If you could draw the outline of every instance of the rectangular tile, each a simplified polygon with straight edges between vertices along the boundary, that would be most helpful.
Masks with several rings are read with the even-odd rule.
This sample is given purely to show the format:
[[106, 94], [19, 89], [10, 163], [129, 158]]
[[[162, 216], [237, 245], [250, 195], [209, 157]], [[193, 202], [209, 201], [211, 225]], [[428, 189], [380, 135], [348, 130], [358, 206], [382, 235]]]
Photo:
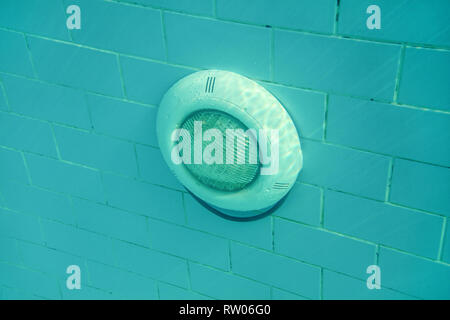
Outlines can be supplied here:
[[439, 50], [412, 48], [406, 48], [405, 53], [400, 83], [398, 101], [406, 104], [422, 106], [435, 109], [450, 111], [450, 92], [447, 85], [450, 81], [450, 73], [445, 71], [450, 68], [450, 51], [446, 50]]
[[276, 216], [308, 224], [317, 226], [320, 224], [321, 206], [321, 190], [316, 187], [303, 184], [296, 182], [282, 204], [273, 214]]
[[10, 29], [64, 40], [69, 40], [69, 34], [66, 25], [66, 9], [63, 5], [62, 1], [58, 0], [48, 0], [44, 1], [40, 0], [23, 0], [19, 1], [15, 0], [2, 0], [2, 9], [0, 12], [0, 26]]
[[382, 274], [382, 285], [386, 287], [395, 289], [414, 296], [426, 299], [450, 299], [450, 293], [449, 287], [450, 279], [450, 266], [391, 250], [384, 248], [380, 248], [380, 266]]
[[[393, 41], [420, 43], [432, 45], [439, 45], [450, 46], [450, 31], [448, 28], [448, 13], [450, 9], [450, 3], [445, 0], [435, 0], [423, 1], [419, 0], [399, 1], [379, 0], [375, 1], [369, 0], [341, 0], [339, 10], [339, 15], [338, 32], [341, 34]], [[380, 8], [381, 16], [381, 29], [369, 29], [366, 25], [369, 18], [374, 12], [366, 13], [367, 7], [375, 4]]]
[[167, 90], [177, 81], [187, 75], [193, 72], [191, 69], [176, 66], [172, 66], [167, 64], [148, 61], [125, 57], [120, 58], [127, 97], [132, 100], [154, 105], [159, 105], [160, 101]]
[[151, 58], [158, 59], [165, 59], [165, 51], [164, 47], [160, 12], [156, 10], [117, 3], [94, 0], [64, 0], [66, 6], [73, 5], [78, 5], [82, 10], [82, 26], [80, 30], [75, 29], [71, 31], [72, 37], [75, 42], [98, 48]]
[[450, 216], [450, 204], [449, 200], [450, 188], [450, 169], [442, 167], [435, 166], [404, 160], [399, 159], [395, 160], [392, 178], [390, 201], [394, 203], [405, 205], [411, 207], [434, 212], [448, 216]]
[[114, 250], [116, 257], [118, 267], [129, 271], [186, 288], [188, 287], [188, 273], [187, 262], [183, 259], [142, 247], [119, 241], [114, 241]]
[[139, 244], [148, 245], [148, 233], [147, 222], [145, 217], [123, 211], [107, 206], [80, 199], [74, 198], [72, 200], [77, 226], [91, 231], [115, 238]]
[[322, 139], [324, 131], [325, 107], [325, 94], [298, 89], [284, 86], [265, 83], [260, 83], [278, 99], [289, 114], [295, 125], [299, 136], [315, 139]]
[[70, 226], [46, 220], [42, 222], [42, 227], [47, 247], [70, 253], [74, 255], [101, 262], [113, 265], [115, 262], [112, 247], [112, 241], [108, 238], [83, 230]]
[[275, 252], [292, 257], [299, 260], [358, 277], [362, 279], [366, 279], [366, 267], [374, 263], [375, 255], [375, 246], [370, 244], [331, 233], [325, 230], [314, 228], [280, 219], [276, 219], [274, 225], [274, 234]]
[[25, 38], [23, 34], [15, 32], [0, 30], [0, 43], [2, 43], [0, 53], [0, 71], [34, 77], [33, 69], [32, 66], [27, 47], [27, 43]]
[[343, 275], [332, 271], [324, 270], [323, 279], [323, 298], [326, 300], [409, 300], [414, 298], [398, 292], [385, 288], [382, 283], [381, 289], [368, 289], [365, 281], [360, 280]]
[[213, 11], [213, 0], [198, 0], [194, 1], [188, 0], [133, 0], [133, 2], [144, 5], [153, 6], [157, 8], [179, 11], [192, 13], [196, 14], [207, 15], [212, 15]]
[[2, 75], [3, 84], [7, 93], [10, 107], [14, 112], [45, 120], [53, 121], [62, 123], [81, 128], [89, 129], [91, 126], [88, 109], [84, 97], [84, 93], [80, 90], [48, 84], [41, 82], [14, 76]]
[[329, 100], [327, 123], [327, 141], [396, 156], [443, 165], [450, 165], [450, 149], [442, 147], [450, 144], [450, 134], [448, 129], [450, 125], [450, 114], [432, 112], [351, 98], [342, 96], [330, 95]]
[[222, 236], [227, 238], [246, 243], [259, 247], [272, 250], [272, 231], [271, 218], [267, 217], [253, 221], [250, 221], [245, 223], [228, 220], [218, 216], [203, 207], [190, 195], [185, 195], [184, 198], [187, 217], [188, 225], [196, 229]]
[[4, 148], [0, 148], [0, 176], [3, 181], [15, 181], [23, 183], [28, 183], [28, 179], [24, 161], [21, 154], [17, 151], [9, 150]]
[[35, 185], [50, 189], [54, 191], [66, 193], [84, 198], [90, 199], [96, 201], [103, 201], [104, 197], [99, 172], [83, 167], [68, 164], [60, 161], [32, 155], [26, 155], [26, 158], [30, 172], [31, 179]]
[[31, 186], [14, 183], [6, 183], [0, 180], [0, 192], [5, 199], [5, 205], [10, 209], [48, 219], [60, 221], [64, 223], [71, 224], [75, 224], [75, 216], [68, 197], [63, 195], [44, 190]]
[[184, 223], [184, 214], [182, 204], [181, 192], [168, 189], [130, 179], [120, 177], [109, 174], [103, 174], [103, 180], [107, 197], [108, 203], [113, 206], [150, 216], [177, 223]]
[[89, 271], [90, 281], [93, 287], [100, 288], [110, 292], [115, 296], [124, 299], [129, 299], [133, 300], [138, 299], [149, 300], [159, 298], [155, 281], [144, 277], [108, 266], [94, 262], [88, 261], [87, 264]]
[[228, 240], [223, 239], [201, 232], [192, 230], [184, 227], [153, 220], [149, 222], [150, 228], [150, 235], [151, 247], [157, 250], [165, 252], [191, 260], [226, 270], [229, 268], [228, 244]]
[[35, 68], [40, 79], [58, 84], [62, 84], [91, 91], [113, 96], [122, 96], [122, 88], [116, 55], [85, 48], [75, 45], [51, 41], [33, 37], [29, 37], [28, 41], [33, 58]]
[[87, 94], [87, 100], [90, 108], [94, 130], [100, 133], [125, 139], [140, 143], [157, 146], [158, 145], [155, 128], [156, 124], [156, 108], [139, 105], [101, 96]]
[[196, 291], [217, 299], [256, 300], [261, 299], [266, 300], [270, 298], [270, 287], [232, 274], [223, 272], [193, 263], [190, 263], [191, 281], [192, 289]]
[[58, 126], [54, 126], [54, 131], [60, 154], [62, 159], [100, 169], [104, 171], [116, 172], [130, 176], [137, 176], [137, 166], [134, 145], [128, 142], [70, 128]]
[[333, 93], [340, 93], [364, 97], [388, 100], [392, 100], [394, 92], [395, 80], [400, 52], [400, 46], [345, 39], [340, 39], [323, 36], [276, 30], [274, 34], [274, 75], [276, 81], [286, 84], [326, 91]]
[[333, 0], [318, 0], [314, 1], [300, 0], [285, 0], [278, 2], [267, 0], [250, 0], [245, 1], [233, 0], [217, 0], [217, 16], [222, 19], [238, 21], [262, 25], [267, 25], [287, 28], [332, 33], [335, 17], [335, 10], [336, 2]]
[[437, 258], [442, 230], [443, 218], [438, 216], [432, 215], [379, 202], [360, 198], [336, 192], [327, 191], [325, 195], [324, 208], [324, 227], [331, 230], [396, 248], [430, 258]]
[[56, 149], [50, 126], [48, 123], [19, 116], [0, 112], [0, 145], [49, 156], [56, 157]]
[[35, 217], [19, 213], [13, 212], [8, 210], [0, 209], [0, 236], [23, 240], [38, 243], [42, 243], [42, 238], [39, 221], [37, 217]]
[[320, 295], [320, 268], [311, 266], [291, 259], [268, 252], [252, 248], [238, 244], [232, 242], [231, 249], [231, 263], [233, 272], [254, 280], [271, 285], [305, 296], [315, 299], [318, 299]]
[[321, 186], [376, 199], [384, 200], [389, 166], [389, 158], [384, 156], [331, 145], [317, 142], [303, 140], [302, 145], [302, 150], [304, 158], [304, 166], [298, 178], [298, 181]]
[[259, 79], [269, 79], [270, 53], [270, 29], [199, 18], [178, 14], [164, 13], [168, 51], [168, 60], [174, 63], [204, 68], [217, 69], [222, 69], [236, 72]]

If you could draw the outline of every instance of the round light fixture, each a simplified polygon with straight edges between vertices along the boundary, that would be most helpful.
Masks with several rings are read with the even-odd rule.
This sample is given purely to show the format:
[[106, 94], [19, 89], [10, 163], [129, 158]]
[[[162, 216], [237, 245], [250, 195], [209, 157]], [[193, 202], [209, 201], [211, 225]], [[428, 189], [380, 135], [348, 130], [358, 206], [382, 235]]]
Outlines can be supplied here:
[[293, 186], [302, 167], [302, 155], [299, 137], [291, 118], [277, 99], [258, 83], [247, 78], [231, 72], [215, 70], [207, 70], [194, 73], [178, 81], [166, 92], [159, 106], [157, 117], [157, 132], [160, 149], [169, 168], [192, 195], [210, 210], [224, 217], [236, 220], [248, 220], [260, 217], [272, 212]]

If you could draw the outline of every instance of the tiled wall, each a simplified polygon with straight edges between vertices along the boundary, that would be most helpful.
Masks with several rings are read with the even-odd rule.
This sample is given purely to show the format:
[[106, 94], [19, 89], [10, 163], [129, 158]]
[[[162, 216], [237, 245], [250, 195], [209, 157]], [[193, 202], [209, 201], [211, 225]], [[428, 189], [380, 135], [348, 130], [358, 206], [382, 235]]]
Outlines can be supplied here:
[[[450, 30], [448, 26], [449, 0], [282, 0], [1, 0], [0, 5], [0, 298], [80, 298], [221, 299], [386, 298], [391, 299], [450, 298]], [[154, 133], [157, 106], [164, 92], [179, 78], [206, 67], [234, 71], [257, 80], [281, 100], [290, 113], [302, 138], [304, 168], [286, 203], [273, 215], [254, 222], [241, 223], [224, 220], [206, 211], [188, 195], [164, 165]], [[66, 267], [79, 264], [82, 275], [82, 290], [66, 289]], [[81, 8], [82, 30], [66, 29], [66, 8], [73, 3]], [[368, 290], [366, 267], [377, 263], [381, 268], [381, 290]], [[381, 30], [367, 30], [367, 6], [377, 4], [381, 9]]]

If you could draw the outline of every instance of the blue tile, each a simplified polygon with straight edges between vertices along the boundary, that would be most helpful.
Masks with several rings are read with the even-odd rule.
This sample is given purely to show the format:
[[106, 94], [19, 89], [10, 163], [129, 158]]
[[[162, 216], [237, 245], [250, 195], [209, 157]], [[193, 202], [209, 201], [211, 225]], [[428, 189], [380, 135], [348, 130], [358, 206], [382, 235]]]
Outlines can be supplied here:
[[299, 260], [358, 277], [364, 279], [366, 276], [366, 267], [374, 263], [375, 255], [375, 246], [367, 243], [331, 233], [325, 230], [314, 228], [276, 218], [274, 226], [274, 234], [275, 252], [292, 257]]
[[29, 37], [28, 41], [33, 58], [35, 67], [40, 79], [54, 83], [67, 85], [91, 91], [113, 96], [122, 96], [122, 88], [119, 71], [119, 68], [116, 55], [89, 49], [74, 45], [51, 41], [33, 37]]
[[399, 252], [384, 248], [380, 248], [380, 265], [382, 286], [398, 290], [405, 293], [418, 297], [428, 299], [450, 299], [450, 294], [449, 286], [450, 280], [450, 266], [440, 263], [435, 262]]
[[0, 29], [0, 71], [19, 74], [27, 76], [33, 77], [33, 70], [28, 51], [25, 37], [20, 33], [5, 31]]
[[66, 27], [66, 16], [62, 1], [58, 0], [48, 0], [44, 1], [40, 0], [23, 0], [19, 1], [15, 0], [2, 0], [2, 9], [0, 12], [0, 26], [6, 28], [29, 33], [46, 36], [63, 40], [69, 40], [69, 34]]
[[137, 165], [134, 146], [131, 143], [74, 129], [58, 126], [54, 126], [55, 137], [57, 142], [60, 154], [62, 159], [100, 169], [104, 171], [110, 171], [132, 176], [137, 176]]
[[414, 298], [398, 292], [383, 287], [383, 274], [382, 272], [381, 289], [368, 289], [365, 281], [360, 280], [343, 275], [332, 271], [324, 270], [323, 277], [323, 298], [326, 300], [406, 300], [414, 299]]
[[116, 255], [117, 266], [121, 268], [144, 276], [163, 281], [186, 288], [188, 287], [188, 270], [186, 261], [183, 259], [159, 252], [120, 241], [114, 241], [114, 251]]
[[398, 61], [400, 53], [400, 46], [345, 39], [340, 39], [323, 36], [276, 30], [274, 34], [274, 70], [275, 80], [285, 84], [327, 91], [333, 93], [341, 93], [358, 96], [388, 100], [393, 98]]
[[450, 92], [448, 89], [448, 84], [450, 81], [450, 73], [445, 71], [450, 68], [450, 51], [426, 49], [406, 48], [403, 66], [403, 71], [401, 76], [398, 101], [402, 103], [449, 111], [450, 109]]
[[374, 154], [316, 142], [304, 140], [302, 144], [302, 150], [304, 158], [303, 168], [298, 179], [299, 181], [355, 194], [376, 199], [384, 200], [389, 164], [389, 158]]
[[39, 245], [24, 242], [20, 242], [18, 246], [23, 264], [32, 269], [37, 270], [57, 279], [64, 284], [64, 288], [66, 291], [66, 280], [69, 275], [66, 272], [68, 267], [72, 265], [76, 265], [80, 267], [81, 277], [80, 277], [82, 288], [88, 281], [88, 273], [83, 258], [78, 257]]
[[71, 31], [74, 42], [98, 48], [151, 58], [160, 59], [165, 59], [165, 52], [162, 33], [160, 12], [149, 8], [142, 8], [116, 3], [107, 2], [95, 0], [64, 0], [66, 6], [73, 5], [77, 5], [81, 8], [82, 20], [81, 29]]
[[289, 292], [275, 288], [272, 288], [272, 300], [307, 300], [306, 298], [298, 295], [293, 294]]
[[268, 252], [233, 243], [231, 244], [231, 261], [233, 273], [239, 274], [248, 278], [284, 289], [294, 293], [316, 299], [320, 297], [320, 268], [311, 266], [297, 261]]
[[450, 149], [442, 147], [450, 144], [450, 115], [428, 111], [396, 106], [346, 97], [332, 95], [329, 99], [327, 127], [327, 141], [390, 155], [443, 165], [450, 165]]
[[275, 216], [281, 217], [296, 221], [318, 226], [320, 224], [321, 204], [321, 190], [317, 187], [296, 183], [295, 183], [283, 203], [274, 213]]
[[[408, 42], [449, 46], [450, 44], [450, 31], [448, 28], [448, 13], [450, 9], [450, 3], [446, 0], [430, 0], [426, 1], [414, 0], [410, 1], [368, 0], [340, 0], [338, 31], [341, 34], [401, 42]], [[366, 25], [366, 21], [371, 14], [366, 14], [366, 9], [373, 4], [379, 5], [381, 13], [381, 29], [368, 29]]]
[[182, 78], [193, 72], [191, 69], [173, 66], [161, 63], [147, 61], [125, 57], [120, 58], [123, 71], [123, 75], [127, 97], [132, 100], [154, 105], [158, 105], [166, 91], [176, 82]]
[[191, 260], [223, 269], [228, 270], [229, 266], [228, 245], [228, 240], [223, 239], [201, 232], [189, 229], [184, 227], [157, 221], [152, 219], [149, 223], [150, 227], [150, 235], [151, 247], [157, 250], [165, 252]]
[[0, 236], [13, 238], [38, 243], [42, 243], [42, 238], [39, 221], [37, 217], [35, 217], [6, 210], [0, 209]]
[[72, 201], [76, 217], [77, 225], [78, 227], [109, 236], [134, 243], [143, 244], [148, 244], [148, 232], [146, 219], [145, 217], [126, 212], [103, 205], [80, 199], [73, 198]]
[[22, 156], [19, 152], [6, 149], [0, 147], [0, 176], [3, 182], [10, 181], [17, 181], [23, 183], [28, 183], [28, 179], [26, 170], [24, 162]]
[[5, 183], [0, 180], [0, 192], [4, 196], [6, 206], [13, 210], [49, 219], [56, 220], [69, 224], [74, 224], [74, 214], [68, 197], [66, 196], [47, 191], [30, 186], [13, 183]]
[[274, 95], [281, 103], [287, 111], [292, 119], [300, 136], [319, 140], [323, 138], [325, 111], [325, 94], [272, 84], [265, 83], [261, 83], [264, 87]]
[[443, 221], [442, 217], [436, 216], [375, 201], [360, 198], [336, 192], [327, 191], [325, 195], [324, 210], [324, 227], [331, 230], [396, 248], [430, 258], [437, 258]]
[[21, 261], [16, 240], [11, 238], [6, 237], [2, 236], [0, 236], [0, 261], [17, 265], [21, 263]]
[[213, 0], [198, 0], [194, 1], [190, 0], [134, 0], [133, 2], [139, 4], [153, 6], [157, 8], [172, 10], [204, 15], [212, 15], [213, 11]]
[[81, 257], [109, 264], [114, 264], [115, 262], [112, 247], [112, 243], [110, 239], [93, 233], [70, 226], [46, 220], [42, 222], [42, 227], [47, 247], [72, 254]]
[[450, 168], [440, 167], [409, 161], [397, 159], [394, 164], [390, 198], [391, 202], [404, 205], [411, 207], [438, 213], [450, 216], [450, 203], [449, 199], [450, 189]]
[[7, 93], [10, 106], [14, 112], [41, 119], [46, 120], [63, 123], [77, 127], [89, 129], [91, 127], [88, 110], [82, 91], [60, 86], [51, 85], [36, 81], [12, 76], [2, 75], [3, 84]]
[[58, 285], [56, 280], [50, 277], [42, 275], [41, 273], [36, 272], [20, 267], [0, 263], [0, 283], [1, 283], [10, 287], [26, 291], [30, 291], [34, 294], [50, 299], [60, 299], [60, 295]]
[[89, 199], [97, 201], [103, 201], [104, 199], [99, 173], [94, 170], [61, 162], [56, 160], [31, 155], [27, 155], [26, 157], [32, 181], [36, 185], [59, 192], [63, 192]]
[[96, 288], [101, 288], [110, 292], [116, 297], [120, 297], [120, 299], [145, 299], [143, 300], [152, 299], [157, 299], [158, 297], [156, 282], [153, 280], [108, 266], [93, 262], [86, 262], [89, 270], [89, 274], [92, 286]]
[[91, 112], [93, 126], [95, 131], [101, 133], [129, 140], [140, 143], [157, 146], [158, 145], [155, 128], [156, 124], [156, 108], [149, 107], [117, 100], [97, 95], [87, 95], [87, 99]]
[[245, 223], [228, 220], [218, 216], [203, 207], [190, 195], [185, 195], [184, 198], [187, 217], [188, 225], [196, 229], [222, 236], [227, 238], [246, 243], [265, 249], [272, 249], [272, 233], [271, 218], [267, 217], [253, 221], [250, 221]]
[[22, 117], [1, 112], [0, 113], [0, 145], [31, 152], [54, 157], [56, 156], [56, 150], [52, 133], [49, 124], [45, 122]]
[[184, 191], [185, 189], [168, 167], [163, 158], [160, 150], [156, 148], [138, 145], [136, 147], [138, 161], [139, 163], [139, 168], [142, 179], [152, 183]]
[[212, 299], [205, 296], [189, 290], [187, 290], [167, 284], [163, 283], [158, 283], [160, 299], [165, 300], [209, 300]]
[[177, 223], [184, 223], [184, 218], [181, 194], [180, 192], [171, 190], [153, 185], [108, 174], [104, 174], [103, 180], [108, 201], [110, 205], [127, 210], [139, 213], [147, 216], [154, 217]]
[[217, 299], [223, 299], [227, 300], [231, 299], [236, 300], [268, 300], [270, 297], [270, 287], [264, 285], [229, 273], [226, 273], [193, 263], [190, 263], [191, 283], [192, 289], [196, 291]]
[[168, 61], [175, 63], [203, 68], [220, 69], [237, 72], [252, 77], [260, 79], [268, 79], [270, 66], [270, 29], [231, 23], [176, 14], [164, 13], [168, 51]]
[[446, 263], [450, 263], [450, 225], [447, 220], [447, 225], [444, 237], [443, 247], [442, 256], [442, 261], [445, 261]]
[[217, 0], [217, 15], [219, 18], [250, 23], [262, 25], [267, 25], [287, 28], [332, 33], [334, 24], [336, 0], [318, 0], [314, 1], [300, 0], [285, 0], [281, 2], [277, 2], [269, 0], [249, 0], [245, 1], [235, 0]]

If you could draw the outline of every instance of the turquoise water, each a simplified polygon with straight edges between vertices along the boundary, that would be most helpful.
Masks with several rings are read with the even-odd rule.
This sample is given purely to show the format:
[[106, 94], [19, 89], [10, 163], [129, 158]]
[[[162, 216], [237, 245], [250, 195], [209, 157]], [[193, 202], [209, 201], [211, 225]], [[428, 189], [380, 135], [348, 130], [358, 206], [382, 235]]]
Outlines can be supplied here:
[[[450, 90], [450, 29], [447, 21], [450, 4], [448, 0], [412, 1], [364, 0], [279, 1], [200, 0], [196, 1], [126, 0], [1, 0], [0, 9], [0, 299], [450, 299]], [[257, 81], [278, 98], [292, 117], [300, 136], [305, 165], [288, 198], [274, 214], [252, 222], [233, 222], [212, 214], [191, 197], [164, 164], [155, 134], [157, 107], [170, 86], [188, 74], [205, 69], [219, 69], [236, 72]], [[380, 8], [380, 30], [367, 28], [368, 6], [375, 4]], [[74, 13], [65, 11], [71, 4], [80, 7], [80, 29], [68, 29], [67, 21]], [[373, 285], [367, 267], [379, 266], [381, 289], [368, 289], [367, 280]], [[68, 283], [68, 266], [79, 266], [81, 287], [71, 289], [75, 282]]]

